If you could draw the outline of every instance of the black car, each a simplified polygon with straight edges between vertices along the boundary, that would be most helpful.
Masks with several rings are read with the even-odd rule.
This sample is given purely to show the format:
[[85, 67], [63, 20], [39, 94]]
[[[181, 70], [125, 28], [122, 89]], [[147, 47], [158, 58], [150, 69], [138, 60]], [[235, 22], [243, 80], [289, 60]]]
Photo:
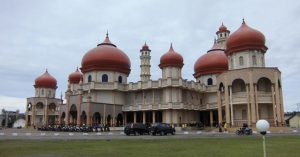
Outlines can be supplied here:
[[151, 134], [154, 136], [158, 134], [162, 136], [163, 135], [167, 135], [169, 133], [173, 135], [175, 134], [175, 128], [173, 128], [170, 124], [164, 123], [155, 123], [151, 125]]
[[145, 125], [141, 123], [131, 123], [127, 125], [124, 129], [124, 133], [128, 136], [132, 134], [135, 135], [141, 135], [148, 134], [150, 133], [149, 128]]

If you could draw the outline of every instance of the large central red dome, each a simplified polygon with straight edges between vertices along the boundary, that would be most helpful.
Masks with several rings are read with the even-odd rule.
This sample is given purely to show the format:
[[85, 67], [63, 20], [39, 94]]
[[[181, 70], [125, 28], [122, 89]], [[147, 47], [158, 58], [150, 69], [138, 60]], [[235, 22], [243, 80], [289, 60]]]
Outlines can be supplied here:
[[224, 71], [228, 70], [228, 62], [226, 54], [225, 54], [223, 49], [221, 49], [219, 45], [216, 42], [211, 49], [204, 55], [199, 58], [196, 62], [194, 66], [194, 77], [196, 78], [203, 75], [214, 74], [222, 73]]
[[250, 27], [243, 21], [243, 22], [239, 29], [237, 30], [228, 37], [226, 44], [226, 51], [225, 51], [227, 55], [238, 52], [246, 50], [261, 50], [264, 52], [268, 49], [265, 45], [265, 37], [261, 32]]
[[131, 66], [130, 60], [126, 54], [122, 51], [115, 46], [117, 45], [112, 44], [109, 39], [108, 35], [107, 35], [104, 41], [96, 47], [89, 51], [85, 54], [82, 60], [82, 65], [81, 70], [83, 73], [96, 70], [107, 71], [115, 71], [123, 73], [129, 75]]

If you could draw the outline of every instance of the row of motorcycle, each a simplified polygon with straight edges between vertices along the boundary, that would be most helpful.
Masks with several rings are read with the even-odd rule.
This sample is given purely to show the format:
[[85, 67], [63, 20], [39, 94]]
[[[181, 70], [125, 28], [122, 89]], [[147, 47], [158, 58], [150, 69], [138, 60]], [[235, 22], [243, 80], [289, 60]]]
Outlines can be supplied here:
[[107, 125], [102, 125], [88, 126], [84, 125], [80, 126], [76, 125], [50, 125], [46, 126], [42, 126], [37, 128], [37, 130], [42, 131], [50, 131], [67, 132], [109, 132], [110, 130], [109, 126]]

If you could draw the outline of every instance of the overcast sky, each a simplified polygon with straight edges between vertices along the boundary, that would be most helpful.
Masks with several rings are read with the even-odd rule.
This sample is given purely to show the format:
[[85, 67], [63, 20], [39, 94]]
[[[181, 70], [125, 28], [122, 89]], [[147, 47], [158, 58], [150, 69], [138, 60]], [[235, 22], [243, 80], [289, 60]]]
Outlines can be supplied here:
[[153, 80], [161, 77], [161, 71], [158, 66], [161, 55], [168, 51], [171, 41], [175, 50], [184, 56], [184, 65], [182, 73], [184, 79], [193, 80], [193, 67], [196, 60], [212, 46], [215, 35], [222, 21], [232, 33], [239, 28], [243, 17], [248, 25], [262, 32], [266, 38], [266, 44], [269, 49], [265, 55], [267, 67], [278, 67], [282, 73], [285, 111], [297, 110], [296, 103], [300, 102], [299, 92], [300, 86], [300, 55], [299, 49], [300, 35], [299, 31], [300, 27], [300, 0], [276, 0], [223, 1], [181, 0], [129, 0], [123, 1], [105, 0], [74, 0], [70, 1], [54, 0], [45, 1], [41, 0], [0, 0], [0, 109], [14, 110], [18, 109], [25, 112], [26, 98], [34, 96], [34, 79], [45, 72], [46, 67], [50, 74], [58, 80], [57, 97], [66, 90], [67, 86], [68, 75], [75, 70], [77, 66], [81, 68], [81, 61], [84, 54], [104, 40], [106, 31], [109, 31], [110, 40], [128, 55], [131, 61], [131, 73], [129, 77], [129, 82], [135, 82], [139, 80], [139, 50], [146, 41], [152, 51], [151, 70]]

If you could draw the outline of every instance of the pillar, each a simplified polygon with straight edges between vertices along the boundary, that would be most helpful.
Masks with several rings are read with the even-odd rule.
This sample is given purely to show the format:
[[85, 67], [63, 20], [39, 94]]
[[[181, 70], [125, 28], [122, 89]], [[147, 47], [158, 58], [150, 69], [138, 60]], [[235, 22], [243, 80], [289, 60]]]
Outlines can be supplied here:
[[222, 118], [222, 100], [221, 93], [218, 89], [217, 94], [217, 98], [218, 112], [218, 121], [219, 123], [223, 121]]
[[274, 106], [276, 106], [275, 102], [274, 91], [274, 85], [273, 83], [271, 87], [272, 97], [272, 104], [273, 114], [274, 126], [275, 126], [279, 125], [277, 123], [276, 111], [276, 107]]
[[155, 111], [152, 111], [152, 123], [155, 123], [156, 122], [155, 117]]
[[213, 127], [213, 110], [210, 110], [210, 126]]
[[35, 126], [36, 110], [36, 105], [35, 103], [32, 107], [32, 109], [33, 107], [32, 112], [31, 125], [34, 126]]
[[277, 114], [278, 126], [281, 126], [282, 125], [281, 112], [280, 100], [279, 96], [279, 92], [278, 83], [275, 83], [275, 96], [276, 110]]
[[252, 126], [255, 126], [256, 122], [256, 107], [254, 99], [254, 85], [250, 83], [249, 86], [250, 84], [250, 96], [251, 110], [251, 120]]
[[250, 104], [250, 100], [249, 95], [250, 97], [249, 92], [249, 84], [246, 84], [247, 99], [247, 123], [249, 127], [251, 124], [251, 111]]
[[146, 113], [147, 112], [143, 111], [143, 124], [146, 124]]
[[80, 93], [78, 96], [78, 101], [79, 105], [78, 103], [77, 116], [77, 125], [80, 126], [81, 124], [81, 115], [80, 117], [81, 112], [81, 108], [82, 98], [81, 99], [82, 95]]
[[[90, 120], [91, 115], [90, 111], [91, 97], [89, 97], [88, 100], [87, 107], [86, 105], [86, 110], [87, 122], [87, 126], [91, 126], [91, 118]], [[79, 118], [78, 116], [77, 118]]]
[[107, 122], [106, 119], [106, 104], [104, 104], [103, 118], [103, 123], [105, 126]]
[[134, 123], [136, 123], [137, 117], [135, 116], [137, 116], [135, 111], [134, 113], [133, 111], [134, 115]]
[[258, 85], [254, 84], [254, 89], [255, 101], [256, 115], [256, 119], [259, 120], [260, 118], [259, 114], [259, 110], [258, 97], [257, 86]]
[[69, 120], [70, 114], [69, 111], [70, 113], [69, 109], [69, 105], [70, 101], [69, 103], [70, 99], [69, 101], [70, 97], [68, 96], [66, 96], [66, 100], [67, 98], [66, 103], [66, 118], [65, 116], [66, 120], [66, 125], [69, 125]]
[[45, 119], [44, 124], [45, 125], [47, 126], [48, 124], [48, 106], [49, 108], [47, 97], [46, 100], [45, 107], [44, 111], [45, 109], [44, 116], [44, 121]]
[[229, 97], [228, 86], [225, 86], [225, 114], [226, 118], [225, 116], [226, 122], [229, 126], [230, 122], [230, 114], [229, 99], [228, 101]]
[[230, 108], [231, 122], [231, 126], [234, 126], [234, 119], [233, 106], [232, 93], [232, 86], [229, 86], [230, 100]]
[[284, 106], [283, 101], [282, 88], [279, 88], [279, 92], [280, 102], [281, 106], [280, 104], [281, 108], [281, 113], [282, 125], [284, 126], [285, 125], [284, 114]]
[[123, 125], [126, 125], [127, 123], [127, 112], [124, 112], [124, 114]]

